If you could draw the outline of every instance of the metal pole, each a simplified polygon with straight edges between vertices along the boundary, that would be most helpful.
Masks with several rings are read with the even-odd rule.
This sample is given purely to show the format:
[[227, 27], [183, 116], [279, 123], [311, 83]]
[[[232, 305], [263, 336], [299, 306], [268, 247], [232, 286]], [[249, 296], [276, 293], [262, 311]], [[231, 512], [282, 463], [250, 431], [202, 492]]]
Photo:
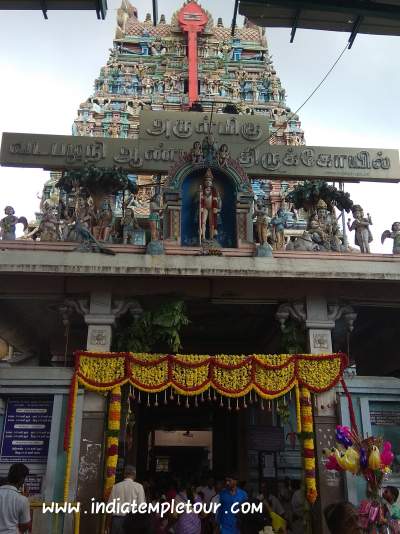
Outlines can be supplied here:
[[158, 0], [152, 0], [153, 14], [153, 26], [157, 26], [158, 18]]
[[231, 27], [231, 36], [233, 37], [235, 33], [237, 17], [238, 10], [239, 0], [235, 0], [234, 11]]
[[[342, 209], [341, 213], [343, 237], [343, 244], [347, 249], [348, 243], [347, 234], [346, 230], [345, 211], [343, 210]], [[344, 192], [344, 184], [343, 182], [339, 182], [339, 190]]]

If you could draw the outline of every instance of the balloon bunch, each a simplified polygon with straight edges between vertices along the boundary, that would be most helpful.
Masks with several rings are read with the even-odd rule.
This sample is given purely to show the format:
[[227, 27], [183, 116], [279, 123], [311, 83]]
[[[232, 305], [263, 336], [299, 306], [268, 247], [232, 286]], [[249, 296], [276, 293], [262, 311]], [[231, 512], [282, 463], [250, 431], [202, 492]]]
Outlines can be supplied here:
[[325, 467], [329, 470], [342, 471], [347, 471], [353, 474], [362, 476], [366, 479], [371, 490], [378, 490], [385, 474], [390, 473], [390, 467], [394, 458], [391, 442], [383, 442], [382, 438], [371, 437], [363, 439], [359, 437], [357, 433], [346, 426], [336, 426], [336, 439], [338, 446], [331, 449], [324, 449], [323, 454], [326, 459]]

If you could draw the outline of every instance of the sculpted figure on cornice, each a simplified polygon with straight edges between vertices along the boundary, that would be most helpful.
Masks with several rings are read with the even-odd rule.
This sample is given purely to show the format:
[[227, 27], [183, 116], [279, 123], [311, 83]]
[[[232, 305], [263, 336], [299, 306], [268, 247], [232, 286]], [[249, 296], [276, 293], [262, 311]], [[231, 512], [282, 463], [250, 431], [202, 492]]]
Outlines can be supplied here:
[[260, 245], [263, 245], [267, 243], [268, 235], [268, 229], [270, 221], [270, 217], [268, 216], [268, 212], [267, 207], [261, 202], [257, 202], [256, 205], [254, 214], [256, 218], [256, 227], [258, 238]]
[[38, 229], [38, 233], [41, 241], [50, 241], [50, 242], [59, 240], [61, 237], [59, 231], [59, 222], [57, 214], [57, 209], [50, 205], [44, 206], [44, 210]]
[[93, 219], [93, 228], [92, 230], [94, 238], [100, 241], [109, 241], [110, 239], [113, 219], [113, 213], [109, 201], [106, 201], [100, 208], [99, 212], [95, 213]]
[[372, 234], [369, 228], [370, 225], [372, 225], [372, 221], [369, 212], [365, 218], [364, 213], [362, 207], [359, 205], [353, 205], [352, 212], [354, 219], [350, 225], [350, 218], [347, 223], [349, 231], [355, 231], [355, 245], [360, 247], [361, 253], [370, 253], [369, 243], [373, 240]]
[[28, 224], [26, 217], [17, 217], [15, 214], [15, 209], [11, 206], [5, 206], [4, 212], [6, 216], [0, 220], [0, 236], [2, 240], [16, 240], [16, 225], [19, 223], [23, 224], [24, 230], [27, 228]]
[[320, 199], [317, 204], [315, 213], [310, 217], [308, 225], [308, 230], [314, 243], [318, 245], [320, 250], [342, 251], [342, 243], [340, 237], [340, 230], [334, 214], [329, 213], [327, 206], [324, 200]]
[[381, 243], [383, 244], [385, 240], [385, 239], [390, 238], [388, 239], [393, 239], [393, 248], [392, 250], [393, 254], [400, 254], [400, 222], [394, 222], [391, 227], [391, 231], [389, 230], [385, 230], [382, 235], [381, 238]]

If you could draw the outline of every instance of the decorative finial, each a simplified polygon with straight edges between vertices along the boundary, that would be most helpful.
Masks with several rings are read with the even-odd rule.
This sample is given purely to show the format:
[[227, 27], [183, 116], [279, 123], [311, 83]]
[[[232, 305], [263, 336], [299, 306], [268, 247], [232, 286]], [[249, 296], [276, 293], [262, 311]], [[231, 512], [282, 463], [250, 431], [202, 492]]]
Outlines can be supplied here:
[[217, 27], [224, 27], [222, 18], [220, 17], [219, 16], [217, 23]]
[[145, 22], [150, 22], [150, 23], [152, 22], [152, 18], [150, 13], [147, 13], [146, 15]]
[[166, 22], [166, 18], [164, 14], [161, 14], [159, 24], [165, 24]]

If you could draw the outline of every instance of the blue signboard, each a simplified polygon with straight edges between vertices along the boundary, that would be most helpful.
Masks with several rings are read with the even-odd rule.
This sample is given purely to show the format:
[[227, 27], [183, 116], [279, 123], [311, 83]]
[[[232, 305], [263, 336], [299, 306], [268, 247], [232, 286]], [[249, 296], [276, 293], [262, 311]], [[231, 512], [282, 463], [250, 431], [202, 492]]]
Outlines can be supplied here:
[[53, 398], [28, 398], [9, 398], [7, 401], [0, 454], [0, 463], [12, 463], [21, 462], [33, 464], [47, 463], [48, 450], [50, 437], [53, 402]]

